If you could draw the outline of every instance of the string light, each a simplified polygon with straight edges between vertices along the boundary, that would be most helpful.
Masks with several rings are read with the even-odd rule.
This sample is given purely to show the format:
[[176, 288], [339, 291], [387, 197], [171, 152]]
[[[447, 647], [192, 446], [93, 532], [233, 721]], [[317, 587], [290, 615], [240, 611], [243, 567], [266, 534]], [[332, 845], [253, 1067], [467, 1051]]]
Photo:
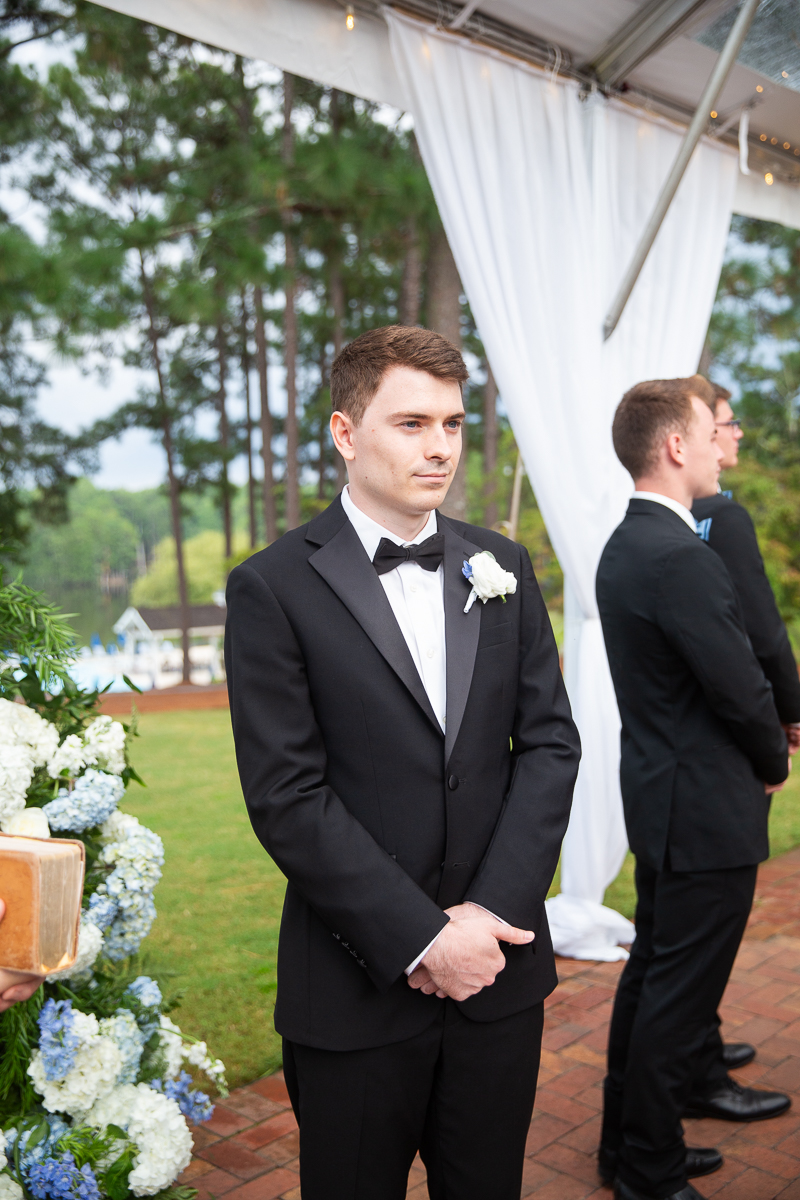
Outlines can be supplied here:
[[783, 148], [787, 151], [790, 147], [790, 143], [788, 142], [783, 142]]
[[765, 175], [765, 183], [770, 186], [773, 184], [774, 180], [772, 173], [768, 172]]
[[345, 24], [348, 31], [353, 31], [355, 27], [355, 15], [352, 3], [348, 4], [346, 11]]
[[784, 78], [788, 78], [788, 74], [786, 71], [782, 71], [782, 77]]
[[770, 140], [770, 141], [772, 145], [777, 145], [777, 138], [773, 136]]
[[762, 93], [764, 89], [763, 90], [763, 86], [759, 85], [757, 85], [756, 90], [758, 93]]
[[794, 151], [794, 155], [796, 156], [800, 156], [800, 148], [795, 148]]
[[763, 133], [760, 136], [760, 140], [764, 143], [767, 139], [767, 135]]
[[716, 119], [718, 114], [717, 113], [717, 112], [712, 110], [710, 114], [710, 115], [712, 119]]

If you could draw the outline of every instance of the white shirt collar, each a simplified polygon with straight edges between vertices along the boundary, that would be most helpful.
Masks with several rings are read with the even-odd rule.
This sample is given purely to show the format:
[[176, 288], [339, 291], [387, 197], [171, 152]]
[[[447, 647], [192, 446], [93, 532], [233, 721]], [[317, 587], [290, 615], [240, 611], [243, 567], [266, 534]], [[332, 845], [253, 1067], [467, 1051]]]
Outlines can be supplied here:
[[359, 537], [369, 558], [373, 559], [381, 539], [385, 537], [399, 545], [416, 545], [437, 532], [438, 527], [435, 509], [430, 512], [424, 527], [412, 540], [406, 541], [380, 525], [356, 506], [349, 495], [349, 486], [346, 484], [341, 494], [341, 502], [347, 516]]
[[675, 512], [687, 525], [695, 533], [697, 533], [697, 524], [689, 509], [672, 498], [662, 494], [643, 491], [634, 491], [632, 498], [648, 500], [661, 504]]

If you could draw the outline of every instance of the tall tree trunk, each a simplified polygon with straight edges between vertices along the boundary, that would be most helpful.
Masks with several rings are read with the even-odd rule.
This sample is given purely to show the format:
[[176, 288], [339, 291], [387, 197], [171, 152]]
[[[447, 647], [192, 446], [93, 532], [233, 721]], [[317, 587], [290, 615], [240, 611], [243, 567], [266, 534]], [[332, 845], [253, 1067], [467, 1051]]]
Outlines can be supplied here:
[[[462, 345], [460, 326], [461, 304], [461, 284], [456, 265], [443, 227], [441, 225], [431, 238], [427, 270], [428, 282], [427, 306], [429, 327], [443, 335], [460, 350]], [[444, 514], [463, 521], [467, 519], [466, 475], [467, 457], [467, 427], [465, 422], [462, 427], [462, 450], [460, 463], [446, 499], [441, 509]]]
[[[296, 377], [296, 363], [298, 344], [295, 302], [296, 276], [296, 252], [291, 230], [292, 218], [291, 210], [286, 209], [283, 214], [285, 253], [285, 280], [284, 353], [286, 376], [287, 411], [285, 424], [286, 442], [285, 495], [285, 518], [287, 531], [301, 524], [299, 479], [299, 434], [297, 412]], [[294, 77], [289, 73], [283, 72], [284, 98], [284, 115], [282, 156], [285, 166], [291, 166], [294, 155], [294, 141], [292, 119], [294, 88]]]
[[[331, 263], [329, 277], [330, 301], [333, 312], [333, 338], [334, 362], [338, 357], [343, 347], [345, 306], [345, 296], [338, 252], [334, 252], [331, 256]], [[346, 465], [338, 450], [334, 449], [337, 480], [337, 491], [341, 491], [347, 482]]]
[[253, 428], [250, 373], [251, 369], [251, 360], [249, 347], [248, 310], [246, 289], [242, 287], [241, 292], [241, 368], [244, 385], [246, 450], [248, 475], [248, 507], [250, 548], [255, 548], [257, 541], [255, 478], [253, 471]]
[[233, 553], [232, 534], [231, 499], [228, 466], [230, 447], [230, 433], [226, 402], [227, 368], [227, 354], [223, 324], [218, 323], [216, 337], [217, 347], [219, 387], [217, 395], [217, 405], [219, 413], [219, 433], [221, 456], [220, 478], [221, 502], [226, 559], [230, 559]]
[[161, 358], [158, 333], [155, 320], [155, 307], [150, 279], [147, 274], [143, 256], [140, 251], [140, 274], [143, 294], [148, 320], [148, 334], [151, 346], [152, 357], [158, 385], [161, 415], [162, 440], [167, 461], [168, 484], [172, 527], [175, 544], [182, 646], [182, 683], [191, 684], [190, 639], [191, 616], [185, 562], [182, 526], [180, 485], [177, 474], [172, 426]]
[[406, 243], [406, 252], [403, 265], [399, 301], [399, 324], [409, 326], [416, 326], [419, 322], [419, 317], [422, 271], [422, 257], [416, 224], [412, 221]]
[[277, 539], [277, 520], [274, 489], [274, 458], [272, 448], [273, 426], [268, 399], [268, 366], [264, 308], [262, 287], [259, 285], [254, 288], [255, 310], [256, 356], [260, 392], [260, 413], [261, 447], [263, 466], [263, 502], [265, 538], [269, 545]]
[[498, 433], [497, 418], [497, 386], [490, 366], [487, 362], [487, 379], [484, 387], [483, 422], [484, 429], [483, 446], [483, 470], [485, 478], [484, 489], [485, 504], [484, 509], [484, 524], [491, 529], [498, 522], [498, 508], [496, 496], [497, 486], [496, 478]]

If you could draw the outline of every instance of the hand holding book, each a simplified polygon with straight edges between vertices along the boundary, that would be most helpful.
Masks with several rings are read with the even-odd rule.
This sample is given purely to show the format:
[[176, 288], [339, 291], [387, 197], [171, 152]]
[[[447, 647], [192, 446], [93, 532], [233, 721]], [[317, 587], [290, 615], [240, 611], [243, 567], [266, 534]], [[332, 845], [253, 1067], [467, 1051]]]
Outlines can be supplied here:
[[[43, 982], [43, 976], [0, 968], [0, 1012], [4, 1012], [14, 1004], [29, 999]], [[5, 913], [5, 902], [0, 898], [0, 923]]]

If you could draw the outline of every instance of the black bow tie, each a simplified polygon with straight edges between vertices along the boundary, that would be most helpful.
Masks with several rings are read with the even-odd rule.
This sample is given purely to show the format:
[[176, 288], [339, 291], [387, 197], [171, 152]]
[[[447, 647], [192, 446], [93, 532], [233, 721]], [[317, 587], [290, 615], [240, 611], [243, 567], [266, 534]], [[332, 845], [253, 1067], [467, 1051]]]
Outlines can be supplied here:
[[382, 537], [372, 563], [380, 576], [388, 572], [405, 562], [415, 562], [424, 569], [432, 572], [436, 570], [442, 562], [444, 553], [444, 538], [442, 533], [436, 533], [417, 545], [402, 546]]

